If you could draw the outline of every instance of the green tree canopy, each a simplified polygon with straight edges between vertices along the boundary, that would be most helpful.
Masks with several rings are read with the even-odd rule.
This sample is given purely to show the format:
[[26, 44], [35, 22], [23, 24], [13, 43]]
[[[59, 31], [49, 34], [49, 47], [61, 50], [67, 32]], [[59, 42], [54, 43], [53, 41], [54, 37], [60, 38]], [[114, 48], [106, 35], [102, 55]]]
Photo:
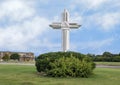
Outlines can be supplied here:
[[15, 53], [11, 55], [10, 58], [11, 59], [15, 60], [19, 60], [20, 56], [18, 53]]
[[103, 57], [112, 57], [114, 55], [112, 53], [108, 52], [104, 52], [103, 55]]
[[5, 54], [2, 59], [5, 61], [8, 61], [10, 58], [11, 57], [7, 54]]

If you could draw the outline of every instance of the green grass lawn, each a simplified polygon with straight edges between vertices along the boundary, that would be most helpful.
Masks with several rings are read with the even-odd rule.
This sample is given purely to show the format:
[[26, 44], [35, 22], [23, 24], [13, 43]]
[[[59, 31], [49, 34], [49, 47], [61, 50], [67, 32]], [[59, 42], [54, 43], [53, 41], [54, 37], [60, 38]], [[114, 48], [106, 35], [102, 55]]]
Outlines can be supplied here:
[[37, 73], [35, 67], [36, 66], [20, 65], [0, 65], [0, 85], [120, 85], [120, 69], [104, 68], [96, 68], [94, 71], [94, 75], [89, 78], [55, 78], [45, 77], [37, 75]]
[[94, 62], [98, 65], [105, 65], [116, 66], [120, 66], [120, 62]]

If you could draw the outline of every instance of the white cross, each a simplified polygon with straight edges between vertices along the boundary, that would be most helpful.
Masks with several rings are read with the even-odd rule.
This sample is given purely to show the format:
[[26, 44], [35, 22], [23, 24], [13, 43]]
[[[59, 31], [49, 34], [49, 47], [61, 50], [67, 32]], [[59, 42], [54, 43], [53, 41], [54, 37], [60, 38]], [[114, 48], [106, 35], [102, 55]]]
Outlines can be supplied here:
[[78, 27], [82, 26], [77, 23], [69, 23], [69, 12], [65, 9], [63, 13], [62, 14], [62, 22], [55, 22], [50, 25], [50, 27], [52, 27], [54, 29], [62, 29], [62, 46], [63, 52], [65, 52], [69, 50], [69, 30], [75, 28], [80, 28]]

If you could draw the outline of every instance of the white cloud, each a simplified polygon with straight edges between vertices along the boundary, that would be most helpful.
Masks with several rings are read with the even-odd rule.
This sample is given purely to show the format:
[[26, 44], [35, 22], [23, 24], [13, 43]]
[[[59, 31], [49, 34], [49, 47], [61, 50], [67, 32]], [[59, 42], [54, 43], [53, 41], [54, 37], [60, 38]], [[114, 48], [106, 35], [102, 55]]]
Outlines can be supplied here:
[[[45, 38], [40, 38], [42, 39], [38, 40], [41, 35], [46, 31], [47, 31], [48, 26], [50, 22], [49, 20], [43, 17], [41, 17], [36, 14], [35, 14], [37, 10], [35, 8], [31, 7], [31, 5], [26, 2], [24, 1], [26, 0], [6, 0], [0, 4], [0, 11], [1, 9], [0, 18], [1, 19], [0, 22], [6, 25], [4, 26], [0, 25], [0, 49], [14, 50], [21, 51], [25, 51], [27, 49], [32, 50], [33, 48], [37, 48], [36, 49], [40, 47], [40, 43], [42, 45], [44, 43], [43, 40]], [[2, 22], [5, 20], [7, 22]], [[6, 24], [7, 23], [9, 24]], [[33, 47], [34, 46], [36, 47]]]
[[96, 29], [100, 29], [105, 31], [109, 31], [115, 29], [119, 29], [115, 27], [118, 25], [119, 25], [120, 21], [120, 17], [118, 16], [120, 16], [120, 12], [113, 12], [115, 13], [111, 12], [112, 13], [106, 12], [108, 13], [96, 13], [91, 15], [85, 16], [82, 17], [83, 26], [88, 29], [94, 29], [92, 28], [96, 27]]
[[[77, 7], [75, 6], [82, 7], [85, 9], [85, 8], [92, 9], [97, 9], [101, 7], [104, 9], [103, 7], [105, 6], [108, 7], [114, 7], [115, 6], [120, 7], [120, 1], [118, 0], [72, 0], [70, 5], [71, 9], [73, 9]], [[112, 5], [111, 6], [111, 4], [112, 4]]]
[[72, 9], [76, 8], [74, 7], [79, 5], [85, 9], [86, 8], [88, 9], [86, 10], [91, 9], [95, 9], [100, 7], [105, 3], [110, 1], [108, 0], [73, 0], [71, 3], [70, 8]]
[[81, 24], [82, 24], [82, 27], [84, 27], [88, 29], [90, 29], [96, 27], [96, 29], [101, 29], [105, 31], [108, 31], [112, 29], [116, 29], [115, 26], [119, 25], [120, 21], [120, 11], [118, 10], [120, 7], [120, 3], [119, 5], [120, 1], [118, 0], [113, 0], [115, 1], [111, 0], [75, 0], [71, 2], [71, 4], [69, 8], [73, 9], [72, 10], [72, 11], [79, 10], [75, 13], [74, 13], [75, 15], [76, 16], [72, 18], [74, 22], [74, 20], [75, 20]]
[[71, 16], [70, 17], [70, 22], [75, 22], [81, 24], [82, 24], [83, 20], [82, 16], [78, 15], [80, 14], [76, 12]]
[[11, 25], [5, 28], [0, 29], [0, 39], [1, 37], [0, 42], [0, 47], [2, 48], [6, 47], [7, 48], [13, 48], [14, 46], [14, 49], [18, 49], [17, 48], [21, 49], [24, 48], [22, 49], [28, 48], [25, 46], [28, 46], [30, 44], [35, 44], [39, 45], [40, 44], [33, 41], [36, 40], [37, 40], [38, 36], [45, 32], [47, 27], [48, 27], [49, 21], [47, 19], [39, 17], [35, 17], [30, 21], [25, 21], [21, 24]]
[[94, 21], [94, 24], [98, 26], [99, 29], [104, 29], [102, 30], [108, 31], [112, 29], [117, 29], [114, 27], [120, 23], [120, 16], [119, 18], [120, 14], [119, 12], [114, 12], [116, 13], [110, 13], [100, 14], [96, 14], [88, 17], [86, 18], [90, 18], [89, 19], [88, 23], [89, 21], [91, 25], [91, 21], [93, 23]]
[[102, 5], [104, 5], [102, 4], [108, 1], [109, 0], [82, 0], [83, 3], [86, 7], [91, 8], [96, 8]]
[[[92, 41], [82, 42], [77, 43], [74, 45], [74, 49], [78, 49], [78, 48], [82, 50], [85, 49], [97, 50], [107, 46], [111, 45], [111, 43], [115, 40], [112, 38], [107, 38], [109, 39], [99, 40]], [[76, 48], [75, 46], [76, 44]], [[72, 46], [73, 48], [73, 45]]]
[[10, 18], [10, 21], [20, 21], [24, 19], [28, 18], [34, 15], [35, 11], [34, 10], [30, 5], [30, 4], [27, 3], [22, 0], [5, 0], [4, 2], [0, 3], [0, 11], [1, 9], [0, 14], [0, 19], [4, 19], [6, 16], [9, 20]]
[[[109, 13], [107, 14], [106, 14], [102, 16], [97, 18], [98, 20], [97, 19], [98, 24], [100, 24], [104, 30], [109, 30], [115, 26], [116, 25], [120, 23], [120, 16], [119, 18], [120, 14], [120, 13]], [[114, 29], [116, 29], [115, 27]]]

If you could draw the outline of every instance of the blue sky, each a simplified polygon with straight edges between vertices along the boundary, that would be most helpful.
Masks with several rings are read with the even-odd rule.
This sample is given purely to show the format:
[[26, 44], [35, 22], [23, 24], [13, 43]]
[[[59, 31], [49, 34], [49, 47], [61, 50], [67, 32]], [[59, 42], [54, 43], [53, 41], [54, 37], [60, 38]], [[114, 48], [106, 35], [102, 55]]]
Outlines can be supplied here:
[[82, 25], [83, 26], [78, 29], [74, 30], [70, 30], [70, 49], [71, 51], [75, 51], [87, 54], [88, 53], [98, 54], [102, 54], [104, 51], [108, 51], [112, 53], [119, 53], [120, 51], [120, 0], [65, 0], [15, 0], [0, 0], [0, 50], [3, 51], [11, 51], [30, 52], [34, 52], [36, 56], [37, 55], [48, 52], [55, 51], [61, 51], [61, 30], [54, 30], [48, 26], [53, 22], [57, 22], [61, 21], [61, 14], [65, 8], [66, 9], [70, 12], [70, 22], [76, 22]]

